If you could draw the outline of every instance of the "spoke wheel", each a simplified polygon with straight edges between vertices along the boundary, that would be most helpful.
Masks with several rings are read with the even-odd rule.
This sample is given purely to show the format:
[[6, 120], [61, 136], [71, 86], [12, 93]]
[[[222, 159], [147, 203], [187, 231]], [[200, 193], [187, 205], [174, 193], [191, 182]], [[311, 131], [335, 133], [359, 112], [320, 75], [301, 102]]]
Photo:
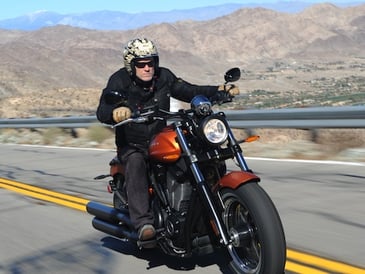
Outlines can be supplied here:
[[246, 183], [235, 190], [229, 189], [225, 189], [221, 190], [222, 197], [225, 208], [223, 215], [223, 220], [225, 224], [231, 240], [228, 251], [232, 259], [231, 268], [235, 273], [246, 274], [252, 273], [269, 274], [283, 273], [286, 259], [286, 247], [284, 234], [281, 222], [278, 214], [272, 201], [261, 187], [256, 183]]
[[261, 261], [261, 251], [260, 244], [257, 238], [257, 229], [252, 219], [246, 206], [242, 204], [234, 197], [231, 197], [225, 201], [226, 210], [224, 214], [224, 221], [228, 229], [232, 242], [232, 246], [229, 252], [235, 261], [235, 263], [240, 265], [244, 269], [245, 273], [257, 273], [257, 271], [260, 267]]

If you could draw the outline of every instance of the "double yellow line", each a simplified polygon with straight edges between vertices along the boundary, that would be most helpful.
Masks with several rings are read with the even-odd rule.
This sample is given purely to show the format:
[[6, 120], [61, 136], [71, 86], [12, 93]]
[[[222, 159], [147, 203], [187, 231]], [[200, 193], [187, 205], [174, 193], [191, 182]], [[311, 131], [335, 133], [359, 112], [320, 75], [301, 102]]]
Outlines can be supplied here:
[[339, 262], [312, 255], [310, 254], [292, 250], [287, 248], [287, 255], [286, 270], [291, 271], [296, 273], [311, 274], [328, 274], [332, 273], [351, 274], [365, 274], [365, 269], [353, 266]]
[[[286, 270], [292, 272], [302, 274], [326, 274], [330, 273], [353, 274], [365, 274], [365, 269], [330, 260], [309, 254], [289, 249], [287, 249], [287, 255]], [[0, 187], [6, 189], [28, 196], [38, 199], [58, 204], [64, 206], [83, 211], [86, 211], [86, 205], [89, 201], [89, 200], [40, 188], [3, 178], [0, 177]]]
[[90, 201], [85, 199], [52, 191], [37, 187], [9, 180], [4, 178], [0, 178], [0, 187], [6, 189], [28, 196], [38, 199], [58, 204], [64, 206], [83, 211], [86, 211], [86, 204]]

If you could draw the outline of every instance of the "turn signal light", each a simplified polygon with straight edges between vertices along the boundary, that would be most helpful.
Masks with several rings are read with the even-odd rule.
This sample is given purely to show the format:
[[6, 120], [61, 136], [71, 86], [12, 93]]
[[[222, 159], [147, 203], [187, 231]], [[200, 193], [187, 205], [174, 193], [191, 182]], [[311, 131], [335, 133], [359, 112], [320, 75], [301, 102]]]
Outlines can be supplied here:
[[250, 136], [243, 141], [246, 142], [252, 142], [257, 140], [261, 137], [257, 135], [252, 135], [254, 136]]

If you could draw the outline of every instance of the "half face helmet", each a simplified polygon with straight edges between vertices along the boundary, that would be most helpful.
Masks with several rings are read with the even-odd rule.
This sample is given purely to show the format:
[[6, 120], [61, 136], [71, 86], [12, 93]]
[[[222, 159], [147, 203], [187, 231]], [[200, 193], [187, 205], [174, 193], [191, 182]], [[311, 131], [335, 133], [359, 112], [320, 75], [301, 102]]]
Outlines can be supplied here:
[[135, 69], [134, 62], [140, 59], [149, 58], [153, 58], [155, 71], [156, 73], [158, 68], [159, 64], [158, 65], [159, 58], [157, 50], [153, 42], [146, 38], [138, 38], [129, 41], [126, 45], [123, 51], [124, 66], [131, 75], [135, 75]]

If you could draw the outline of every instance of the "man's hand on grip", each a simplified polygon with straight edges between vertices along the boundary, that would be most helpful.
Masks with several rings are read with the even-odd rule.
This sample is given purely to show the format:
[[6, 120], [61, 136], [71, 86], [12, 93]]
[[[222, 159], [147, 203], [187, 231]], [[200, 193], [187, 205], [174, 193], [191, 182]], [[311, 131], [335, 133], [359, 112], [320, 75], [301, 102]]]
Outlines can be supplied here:
[[113, 110], [113, 120], [117, 123], [118, 123], [131, 117], [131, 110], [127, 107], [119, 107]]
[[221, 85], [218, 87], [218, 91], [223, 91], [229, 93], [230, 97], [231, 96], [239, 95], [240, 93], [240, 91], [238, 87], [234, 85]]

